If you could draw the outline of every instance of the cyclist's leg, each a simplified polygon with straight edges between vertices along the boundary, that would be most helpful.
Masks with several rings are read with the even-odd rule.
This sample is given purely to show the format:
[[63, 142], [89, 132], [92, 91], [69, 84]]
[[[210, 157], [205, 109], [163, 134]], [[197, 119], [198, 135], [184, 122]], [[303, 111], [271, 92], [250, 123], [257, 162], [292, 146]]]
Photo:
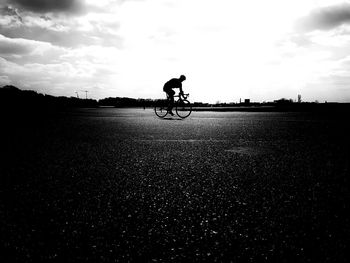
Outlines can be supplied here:
[[175, 92], [172, 90], [168, 90], [166, 91], [168, 102], [168, 112], [172, 112], [173, 107], [174, 103], [174, 98]]
[[175, 91], [171, 90], [170, 90], [168, 94], [169, 98], [169, 109], [168, 109], [170, 113], [171, 113], [174, 106], [174, 99]]

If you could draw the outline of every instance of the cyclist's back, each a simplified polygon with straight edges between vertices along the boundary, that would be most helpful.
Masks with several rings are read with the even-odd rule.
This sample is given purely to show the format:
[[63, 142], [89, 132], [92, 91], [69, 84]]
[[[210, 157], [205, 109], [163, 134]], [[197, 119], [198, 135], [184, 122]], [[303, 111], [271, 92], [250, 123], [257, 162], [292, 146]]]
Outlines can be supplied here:
[[182, 81], [180, 79], [176, 78], [173, 78], [171, 79], [164, 84], [163, 91], [168, 92], [173, 89], [176, 88], [182, 88]]

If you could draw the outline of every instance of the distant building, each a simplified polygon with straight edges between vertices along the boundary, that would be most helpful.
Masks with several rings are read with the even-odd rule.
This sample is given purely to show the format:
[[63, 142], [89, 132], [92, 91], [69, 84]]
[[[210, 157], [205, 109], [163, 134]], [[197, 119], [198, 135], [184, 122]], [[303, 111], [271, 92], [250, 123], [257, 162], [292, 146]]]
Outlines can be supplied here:
[[245, 99], [244, 102], [244, 104], [250, 104], [250, 99]]
[[301, 103], [301, 96], [302, 95], [298, 94], [298, 103]]

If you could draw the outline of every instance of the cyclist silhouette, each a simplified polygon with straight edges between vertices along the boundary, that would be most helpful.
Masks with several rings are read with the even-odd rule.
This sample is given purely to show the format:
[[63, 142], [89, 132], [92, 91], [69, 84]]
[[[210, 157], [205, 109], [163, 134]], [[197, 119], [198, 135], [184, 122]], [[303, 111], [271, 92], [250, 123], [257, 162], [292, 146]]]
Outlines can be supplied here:
[[182, 86], [182, 82], [187, 79], [186, 78], [184, 75], [181, 75], [180, 78], [173, 78], [168, 81], [164, 84], [163, 91], [167, 93], [169, 104], [168, 109], [169, 115], [170, 113], [173, 117], [174, 113], [172, 111], [174, 104], [174, 99], [175, 91], [172, 89], [179, 88], [180, 90], [180, 94], [183, 94]]

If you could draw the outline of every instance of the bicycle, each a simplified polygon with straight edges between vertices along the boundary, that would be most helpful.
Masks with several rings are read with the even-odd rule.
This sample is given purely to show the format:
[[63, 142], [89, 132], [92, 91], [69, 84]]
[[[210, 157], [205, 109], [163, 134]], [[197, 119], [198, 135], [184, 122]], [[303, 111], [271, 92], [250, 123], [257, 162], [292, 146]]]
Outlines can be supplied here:
[[[179, 95], [175, 95], [174, 98], [179, 98], [175, 101], [174, 102], [174, 106], [176, 114], [182, 119], [186, 118], [190, 115], [192, 111], [192, 107], [190, 102], [186, 99], [189, 97], [189, 94], [185, 94], [181, 93]], [[168, 95], [166, 100], [158, 100], [154, 108], [155, 113], [158, 117], [163, 118], [169, 113], [169, 105], [170, 101]]]

